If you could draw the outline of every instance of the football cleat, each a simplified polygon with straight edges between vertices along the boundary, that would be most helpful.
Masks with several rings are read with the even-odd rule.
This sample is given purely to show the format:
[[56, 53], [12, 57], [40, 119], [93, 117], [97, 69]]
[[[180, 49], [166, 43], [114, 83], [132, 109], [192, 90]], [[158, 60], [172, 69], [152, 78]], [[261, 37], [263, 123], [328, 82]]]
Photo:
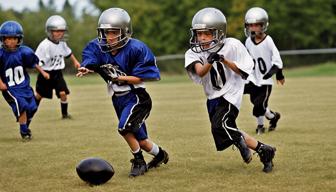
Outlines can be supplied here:
[[62, 114], [62, 119], [72, 119], [72, 116], [68, 114]]
[[135, 159], [131, 159], [130, 162], [132, 163], [131, 170], [129, 174], [129, 177], [134, 177], [142, 175], [148, 170], [147, 167], [146, 163], [144, 159], [139, 159], [133, 158]]
[[277, 123], [281, 116], [280, 113], [276, 112], [274, 112], [274, 118], [270, 119], [269, 125], [270, 124], [268, 132], [269, 131], [274, 131], [276, 129]]
[[265, 128], [264, 125], [258, 125], [256, 129], [256, 134], [259, 135], [263, 134], [265, 132]]
[[243, 159], [246, 164], [250, 163], [252, 159], [252, 155], [250, 150], [246, 144], [245, 140], [242, 135], [238, 140], [234, 141], [234, 143], [233, 144], [238, 148]]
[[161, 149], [162, 148], [159, 148], [159, 152], [147, 165], [148, 169], [159, 167], [162, 164], [167, 164], [169, 160], [169, 156], [167, 152], [166, 151]]
[[273, 163], [273, 159], [275, 155], [276, 148], [265, 144], [261, 144], [261, 145], [258, 151], [257, 152], [260, 158], [260, 160], [263, 164], [264, 165], [263, 172], [268, 173], [272, 171], [274, 165]]
[[20, 132], [20, 134], [22, 138], [23, 141], [30, 141], [32, 138], [32, 134], [30, 129], [27, 129], [27, 132]]

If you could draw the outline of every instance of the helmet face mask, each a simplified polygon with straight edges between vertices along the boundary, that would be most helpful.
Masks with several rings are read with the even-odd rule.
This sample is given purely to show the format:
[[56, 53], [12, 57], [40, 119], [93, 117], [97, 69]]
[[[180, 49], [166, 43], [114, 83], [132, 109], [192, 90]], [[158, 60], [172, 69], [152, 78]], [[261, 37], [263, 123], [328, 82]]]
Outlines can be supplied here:
[[[56, 43], [60, 41], [66, 41], [68, 38], [68, 29], [67, 24], [64, 18], [58, 15], [54, 15], [50, 17], [49, 17], [45, 25], [45, 30], [49, 39]], [[59, 32], [57, 31], [62, 31], [65, 33], [61, 36], [52, 34], [55, 32]]]
[[[269, 24], [268, 19], [269, 21], [267, 12], [263, 9], [258, 7], [255, 7], [248, 10], [245, 16], [245, 26], [244, 30], [246, 37], [253, 37], [259, 33], [259, 34], [264, 33], [267, 31], [267, 28]], [[260, 24], [261, 26], [261, 30], [260, 32], [252, 31], [249, 26], [251, 24]]]
[[[191, 31], [192, 36], [190, 40], [191, 49], [195, 52], [202, 52], [214, 49], [220, 42], [221, 37], [219, 35], [218, 30], [212, 29], [190, 29]], [[201, 39], [201, 34], [212, 34], [207, 36], [211, 36], [211, 39]]]
[[[226, 36], [226, 19], [224, 15], [220, 10], [213, 8], [204, 8], [197, 12], [194, 16], [192, 21], [191, 34], [190, 42], [191, 50], [197, 53], [204, 52], [204, 51], [217, 52], [223, 45], [223, 41]], [[212, 39], [208, 39], [202, 41], [198, 35], [205, 32], [212, 33]]]
[[[0, 27], [0, 36], [1, 46], [5, 48], [5, 49], [14, 50], [22, 45], [23, 41], [23, 37], [24, 37], [23, 33], [23, 29], [21, 25], [18, 22], [14, 21], [5, 21]], [[9, 38], [7, 37], [13, 37], [18, 39], [16, 45], [15, 45], [16, 47], [15, 48], [9, 47], [6, 46], [5, 42], [5, 38]]]
[[103, 52], [109, 52], [114, 51], [123, 47], [127, 44], [132, 34], [132, 30], [131, 19], [127, 12], [120, 8], [111, 8], [104, 11], [99, 18], [97, 31], [98, 33], [98, 42], [100, 47]]

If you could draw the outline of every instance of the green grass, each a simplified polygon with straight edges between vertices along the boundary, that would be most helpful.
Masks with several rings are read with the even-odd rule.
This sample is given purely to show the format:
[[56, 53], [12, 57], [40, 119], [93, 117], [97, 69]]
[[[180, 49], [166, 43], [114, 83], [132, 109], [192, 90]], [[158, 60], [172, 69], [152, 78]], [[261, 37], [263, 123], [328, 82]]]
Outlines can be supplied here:
[[[281, 112], [282, 116], [277, 131], [259, 136], [254, 135], [255, 121], [251, 114], [252, 107], [245, 95], [237, 123], [240, 128], [258, 139], [277, 147], [274, 171], [269, 174], [264, 174], [258, 157], [254, 154], [253, 161], [248, 165], [244, 164], [237, 150], [228, 149], [223, 152], [217, 152], [214, 146], [205, 105], [205, 97], [201, 86], [193, 84], [186, 76], [170, 76], [162, 75], [162, 81], [146, 84], [153, 100], [153, 109], [147, 122], [150, 138], [170, 152], [170, 160], [168, 164], [147, 173], [143, 176], [133, 179], [127, 177], [130, 167], [129, 159], [131, 155], [125, 141], [116, 133], [117, 120], [110, 100], [106, 93], [106, 87], [97, 76], [92, 75], [87, 78], [78, 79], [71, 76], [66, 76], [71, 90], [69, 110], [74, 118], [70, 120], [61, 120], [59, 103], [57, 99], [43, 100], [31, 126], [34, 136], [31, 142], [23, 143], [20, 139], [17, 125], [10, 109], [3, 99], [0, 99], [0, 192], [17, 192], [21, 191], [48, 192], [125, 191], [229, 191], [275, 191], [307, 192], [322, 191], [335, 191], [336, 187], [336, 135], [334, 119], [336, 108], [336, 76], [325, 76], [299, 77], [295, 78], [291, 75], [287, 77], [285, 86], [274, 86], [270, 102], [271, 109]], [[90, 187], [78, 178], [75, 169], [80, 160], [92, 156], [104, 158], [112, 164], [116, 173], [110, 181], [102, 186]], [[287, 71], [293, 74], [304, 74], [308, 71], [317, 69], [308, 68], [302, 71]], [[146, 161], [150, 160], [150, 156], [145, 154]]]

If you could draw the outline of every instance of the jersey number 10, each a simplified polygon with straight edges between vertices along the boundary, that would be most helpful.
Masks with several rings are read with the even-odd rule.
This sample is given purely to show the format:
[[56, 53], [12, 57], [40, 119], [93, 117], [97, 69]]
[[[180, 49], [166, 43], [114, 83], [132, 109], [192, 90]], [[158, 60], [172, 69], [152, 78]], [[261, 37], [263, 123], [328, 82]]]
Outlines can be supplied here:
[[25, 80], [24, 71], [22, 66], [18, 66], [14, 68], [14, 70], [11, 68], [7, 69], [6, 72], [6, 76], [8, 79], [8, 86], [12, 86], [17, 85], [21, 83]]

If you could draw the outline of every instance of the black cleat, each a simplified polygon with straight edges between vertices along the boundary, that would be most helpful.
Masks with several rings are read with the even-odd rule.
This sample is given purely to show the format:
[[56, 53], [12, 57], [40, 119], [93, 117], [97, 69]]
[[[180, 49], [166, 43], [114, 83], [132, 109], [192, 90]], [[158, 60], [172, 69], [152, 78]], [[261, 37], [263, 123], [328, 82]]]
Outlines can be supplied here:
[[252, 155], [250, 150], [246, 144], [245, 140], [243, 136], [241, 136], [238, 140], [234, 141], [234, 145], [238, 148], [243, 159], [246, 164], [250, 163], [252, 159]]
[[256, 134], [259, 135], [263, 134], [265, 132], [265, 128], [264, 125], [258, 125], [256, 129]]
[[63, 114], [62, 117], [62, 119], [72, 119], [72, 116], [68, 114]]
[[269, 131], [274, 131], [276, 129], [277, 123], [281, 116], [280, 113], [276, 112], [274, 112], [274, 118], [270, 119], [269, 125], [270, 123], [269, 130], [267, 131], [271, 132]]
[[161, 149], [162, 148], [159, 148], [160, 150], [158, 154], [147, 164], [148, 169], [159, 167], [162, 164], [167, 164], [169, 160], [169, 156], [167, 152], [166, 151]]
[[273, 159], [275, 155], [276, 148], [268, 145], [262, 144], [261, 145], [258, 151], [257, 152], [260, 157], [260, 160], [263, 164], [264, 165], [263, 172], [268, 173], [272, 171], [274, 165], [273, 163]]
[[148, 170], [147, 167], [146, 163], [144, 159], [134, 159], [136, 158], [130, 160], [131, 164], [132, 162], [131, 170], [129, 174], [129, 177], [134, 177], [142, 175]]
[[32, 134], [30, 129], [28, 129], [27, 132], [20, 132], [20, 134], [22, 138], [23, 141], [30, 141], [32, 138]]

